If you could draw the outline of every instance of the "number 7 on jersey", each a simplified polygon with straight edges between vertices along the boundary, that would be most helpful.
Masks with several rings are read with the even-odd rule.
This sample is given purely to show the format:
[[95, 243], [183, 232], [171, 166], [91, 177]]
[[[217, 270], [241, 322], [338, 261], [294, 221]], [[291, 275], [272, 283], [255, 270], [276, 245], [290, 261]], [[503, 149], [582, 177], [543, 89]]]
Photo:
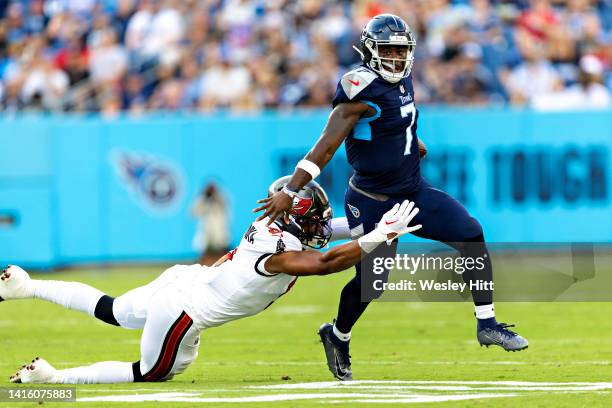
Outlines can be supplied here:
[[406, 145], [404, 155], [408, 155], [410, 154], [412, 139], [412, 127], [414, 124], [416, 115], [416, 111], [414, 103], [409, 104], [405, 105], [400, 108], [402, 118], [408, 117], [406, 116], [411, 115], [411, 121], [409, 125], [406, 130]]

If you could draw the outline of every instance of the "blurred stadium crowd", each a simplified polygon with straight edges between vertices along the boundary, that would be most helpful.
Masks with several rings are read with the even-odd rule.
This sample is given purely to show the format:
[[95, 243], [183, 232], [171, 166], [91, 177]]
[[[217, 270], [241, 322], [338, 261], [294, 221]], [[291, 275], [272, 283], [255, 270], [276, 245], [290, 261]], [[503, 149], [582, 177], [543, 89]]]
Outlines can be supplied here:
[[237, 110], [328, 106], [340, 75], [360, 60], [350, 46], [358, 43], [360, 31], [370, 17], [386, 11], [403, 16], [417, 35], [417, 59], [413, 73], [418, 102], [469, 105], [500, 104], [529, 105], [544, 109], [609, 106], [612, 83], [612, 0], [365, 0], [343, 1], [303, 0], [0, 0], [0, 111], [99, 111], [110, 116], [125, 111], [136, 114], [147, 110], [206, 111], [222, 108]]

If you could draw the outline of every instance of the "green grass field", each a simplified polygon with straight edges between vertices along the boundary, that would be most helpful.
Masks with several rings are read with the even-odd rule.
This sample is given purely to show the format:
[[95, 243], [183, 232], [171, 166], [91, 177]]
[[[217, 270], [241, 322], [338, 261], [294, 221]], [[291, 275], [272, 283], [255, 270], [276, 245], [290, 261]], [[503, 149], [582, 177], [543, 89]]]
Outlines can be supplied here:
[[[352, 272], [345, 272], [334, 276], [301, 278], [292, 291], [259, 315], [203, 332], [199, 360], [185, 373], [166, 383], [151, 383], [77, 386], [78, 406], [106, 407], [133, 406], [203, 406], [306, 407], [327, 405], [380, 406], [415, 403], [431, 406], [472, 407], [498, 406], [515, 407], [612, 406], [612, 330], [610, 326], [612, 303], [508, 303], [495, 305], [499, 320], [518, 324], [517, 330], [530, 340], [529, 350], [510, 354], [498, 348], [480, 348], [475, 339], [475, 324], [470, 303], [376, 303], [372, 304], [353, 331], [352, 353], [354, 378], [368, 381], [345, 384], [334, 382], [326, 367], [316, 332], [320, 324], [335, 316], [339, 291]], [[24, 363], [36, 356], [44, 357], [59, 369], [106, 360], [134, 361], [139, 359], [139, 332], [108, 326], [85, 315], [39, 301], [1, 302], [0, 375], [6, 381]], [[41, 275], [45, 278], [83, 281], [115, 295], [152, 280], [163, 267], [116, 268], [110, 271], [88, 270]], [[142, 398], [155, 393], [165, 402], [108, 402], [108, 397], [125, 400]], [[40, 406], [36, 403], [0, 403], [0, 406]], [[45, 403], [44, 405], [63, 406], [67, 403]], [[562, 384], [583, 382], [604, 384]]]

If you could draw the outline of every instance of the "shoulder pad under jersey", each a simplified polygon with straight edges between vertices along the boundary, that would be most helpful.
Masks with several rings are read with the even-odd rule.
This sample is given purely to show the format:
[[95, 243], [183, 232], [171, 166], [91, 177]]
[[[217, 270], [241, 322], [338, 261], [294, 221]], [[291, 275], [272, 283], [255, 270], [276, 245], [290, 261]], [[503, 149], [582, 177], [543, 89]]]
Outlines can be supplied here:
[[298, 251], [303, 250], [299, 239], [288, 233], [279, 229], [277, 225], [266, 226], [267, 219], [254, 222], [247, 231], [244, 236], [244, 240], [249, 250], [264, 253], [278, 253], [288, 251]]
[[349, 99], [352, 99], [361, 92], [373, 82], [378, 76], [373, 72], [364, 67], [360, 67], [348, 72], [342, 77], [341, 81], [341, 85], [346, 95]]

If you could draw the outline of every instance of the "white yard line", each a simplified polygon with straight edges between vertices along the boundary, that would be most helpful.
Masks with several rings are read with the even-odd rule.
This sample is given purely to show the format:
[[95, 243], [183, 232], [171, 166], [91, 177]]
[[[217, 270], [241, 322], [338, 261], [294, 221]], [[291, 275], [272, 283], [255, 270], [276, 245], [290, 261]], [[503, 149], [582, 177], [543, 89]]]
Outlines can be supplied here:
[[387, 387], [391, 385], [401, 386], [402, 385], [430, 385], [434, 386], [447, 385], [487, 385], [511, 387], [524, 387], [528, 388], [533, 387], [556, 387], [555, 389], [561, 390], [568, 387], [584, 387], [590, 389], [590, 387], [596, 387], [599, 389], [612, 389], [612, 383], [606, 382], [540, 382], [518, 381], [457, 381], [453, 380], [445, 381], [423, 381], [417, 380], [413, 381], [405, 380], [357, 380], [348, 382], [329, 381], [323, 382], [293, 383], [269, 385], [251, 386], [248, 388], [259, 389], [324, 389], [347, 388], [361, 388], [368, 385], [374, 385], [379, 388]]
[[[364, 366], [371, 365], [408, 365], [412, 364], [419, 365], [530, 365], [537, 366], [541, 365], [548, 366], [555, 366], [560, 365], [564, 366], [573, 365], [579, 365], [612, 366], [612, 361], [582, 361], [560, 362], [542, 361], [544, 362], [531, 361], [494, 361], [490, 362], [482, 361], [415, 361], [408, 362], [402, 361], [385, 361], [377, 360], [375, 361], [361, 361], [360, 364]], [[250, 363], [252, 364], [263, 366], [279, 366], [283, 365], [292, 366], [314, 366], [321, 365], [321, 362], [307, 361], [290, 361], [284, 362], [262, 361], [255, 361]], [[242, 365], [245, 363], [237, 362], [207, 362], [204, 364], [227, 365]]]
[[[356, 403], [374, 404], [385, 403], [415, 403], [438, 402], [443, 402], [465, 400], [490, 398], [511, 397], [517, 396], [513, 394], [470, 394], [468, 395], [448, 395], [444, 396], [422, 395], [415, 395], [408, 398], [373, 399], [358, 399], [352, 400], [349, 402]], [[324, 401], [327, 403], [345, 403], [348, 401]]]
[[[601, 365], [605, 366], [609, 365], [612, 366], [612, 361], [572, 361], [564, 362], [544, 361], [540, 362], [536, 361], [494, 361], [492, 362], [480, 361], [423, 361], [412, 362], [409, 364], [424, 365], [540, 365], [553, 366], [560, 365], [564, 366], [571, 365]], [[398, 362], [398, 364], [407, 364], [403, 362]]]
[[77, 402], [178, 402], [201, 403], [226, 403], [273, 402], [299, 400], [326, 399], [343, 399], [342, 403], [353, 402], [375, 403], [382, 402], [405, 402], [409, 403], [426, 402], [437, 402], [472, 399], [500, 397], [513, 397], [515, 394], [475, 394], [438, 396], [426, 395], [418, 395], [386, 394], [381, 396], [380, 394], [364, 394], [360, 393], [348, 394], [333, 393], [309, 394], [279, 394], [243, 397], [197, 397], [197, 394], [183, 393], [160, 393], [156, 394], [132, 395], [79, 398]]
[[[408, 365], [412, 364], [417, 365], [500, 365], [553, 366], [574, 366], [592, 365], [595, 366], [612, 366], [612, 361], [582, 361], [560, 362], [542, 361], [544, 362], [532, 361], [494, 361], [490, 362], [480, 361], [413, 361], [409, 362], [397, 361], [385, 361], [378, 360], [374, 361], [363, 361], [359, 363], [364, 366], [378, 365], [376, 366], [399, 365]], [[320, 366], [324, 363], [312, 361], [286, 361], [282, 362], [268, 361], [252, 361], [248, 363], [260, 366]], [[238, 367], [243, 367], [246, 362], [240, 361], [203, 361], [199, 364], [215, 366]], [[54, 366], [61, 367], [72, 367], [87, 364], [82, 362], [54, 362]], [[12, 363], [0, 362], [0, 367], [15, 367], [20, 366], [23, 362]], [[140, 342], [135, 340], [133, 341], [126, 341], [123, 343], [136, 344]]]
[[[78, 402], [153, 402], [218, 403], [244, 403], [273, 402], [299, 400], [320, 400], [324, 403], [361, 403], [365, 404], [380, 403], [410, 403], [441, 402], [463, 400], [524, 396], [533, 393], [600, 392], [612, 389], [612, 383], [606, 382], [543, 382], [521, 381], [454, 381], [362, 380], [348, 382], [333, 381], [249, 386], [233, 389], [212, 389], [168, 390], [164, 392], [149, 388], [106, 390], [82, 390], [86, 392], [107, 392], [112, 395], [104, 395], [78, 398]], [[249, 393], [268, 391], [266, 395], [229, 396], [233, 393], [240, 392]], [[215, 394], [220, 396], [205, 396]]]

